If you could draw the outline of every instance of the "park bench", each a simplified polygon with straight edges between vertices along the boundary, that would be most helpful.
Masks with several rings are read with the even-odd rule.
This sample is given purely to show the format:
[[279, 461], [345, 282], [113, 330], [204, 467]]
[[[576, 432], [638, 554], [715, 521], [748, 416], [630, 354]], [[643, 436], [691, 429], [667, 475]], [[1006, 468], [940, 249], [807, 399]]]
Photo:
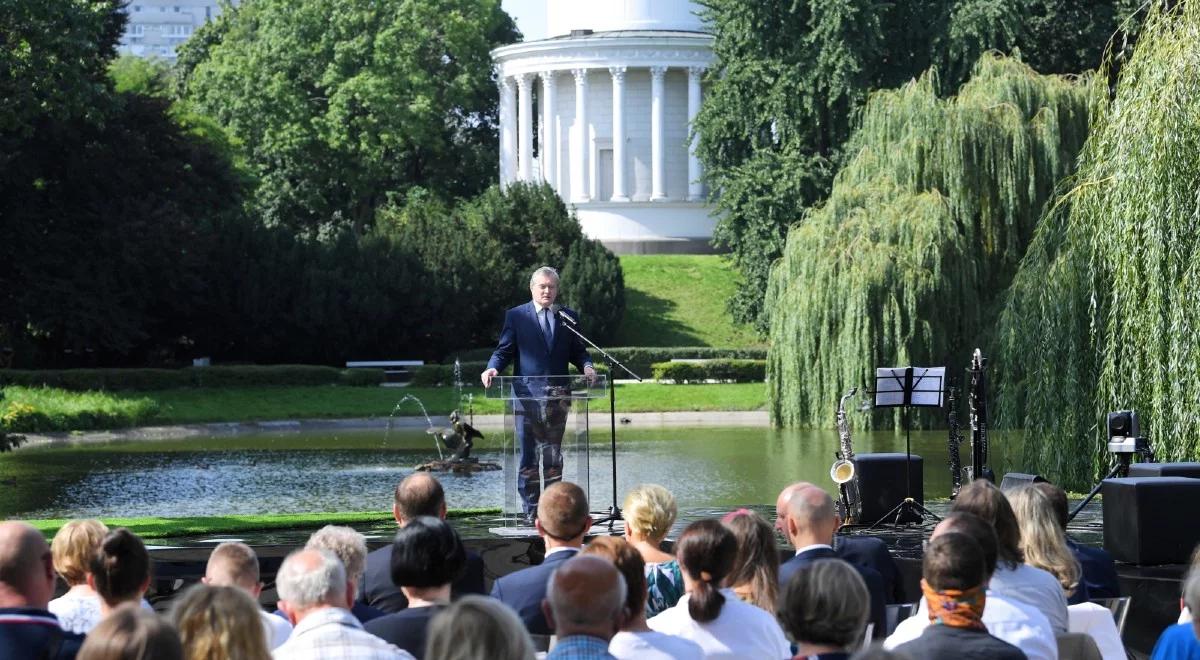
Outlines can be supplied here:
[[374, 361], [346, 361], [346, 369], [364, 368], [379, 369], [385, 370], [385, 385], [398, 385], [405, 384], [411, 381], [413, 368], [425, 365], [423, 360], [378, 360]]

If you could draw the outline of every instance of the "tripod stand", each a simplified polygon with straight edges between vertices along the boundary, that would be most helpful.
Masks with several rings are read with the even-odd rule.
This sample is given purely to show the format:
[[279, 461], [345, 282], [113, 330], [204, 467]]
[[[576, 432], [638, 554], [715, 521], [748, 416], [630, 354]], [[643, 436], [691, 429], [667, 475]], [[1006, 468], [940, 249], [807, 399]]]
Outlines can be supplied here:
[[611, 470], [612, 502], [606, 514], [597, 517], [592, 524], [597, 526], [607, 523], [609, 531], [613, 531], [615, 522], [624, 518], [618, 504], [616, 449], [615, 379], [618, 367], [631, 377], [639, 382], [643, 380], [609, 353], [598, 346], [576, 328], [576, 321], [564, 312], [559, 311], [559, 315], [563, 322], [560, 326], [567, 329], [604, 357], [605, 361], [609, 368], [610, 445], [611, 451]]
[[[911, 428], [909, 416], [911, 407], [941, 407], [945, 368], [900, 367], [876, 369], [875, 407], [901, 407], [906, 444], [905, 461], [905, 498], [898, 504], [867, 528], [872, 529], [891, 520], [892, 524], [899, 524], [902, 519], [913, 519], [922, 523], [926, 517], [941, 520], [914, 498], [912, 493], [911, 464], [912, 460], [911, 445]], [[919, 369], [919, 374], [913, 377]]]

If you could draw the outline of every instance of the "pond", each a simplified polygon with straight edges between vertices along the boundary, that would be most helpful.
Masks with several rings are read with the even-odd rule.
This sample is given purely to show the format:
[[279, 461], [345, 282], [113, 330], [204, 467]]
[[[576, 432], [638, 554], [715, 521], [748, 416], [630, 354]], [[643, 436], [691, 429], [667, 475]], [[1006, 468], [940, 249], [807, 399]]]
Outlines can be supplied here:
[[[285, 431], [227, 437], [24, 447], [0, 456], [0, 516], [26, 518], [178, 516], [385, 510], [390, 507], [393, 486], [417, 465], [438, 455], [431, 437], [418, 429], [390, 431], [310, 432]], [[661, 483], [672, 491], [683, 509], [724, 509], [744, 505], [771, 505], [780, 489], [795, 480], [809, 480], [837, 493], [829, 475], [838, 439], [833, 430], [780, 430], [763, 427], [632, 428], [618, 427], [618, 493], [643, 482]], [[441, 474], [450, 507], [502, 507], [506, 501], [502, 472], [484, 472], [471, 475]], [[912, 432], [912, 451], [924, 457], [925, 498], [947, 498], [950, 487], [945, 431]], [[593, 430], [589, 488], [593, 510], [605, 510], [612, 499], [608, 428]], [[889, 432], [856, 433], [853, 443], [856, 453], [904, 451], [904, 434]], [[999, 476], [1010, 468], [1006, 456], [1016, 454], [1000, 435], [992, 434], [993, 467]], [[502, 461], [497, 431], [475, 445], [480, 460]], [[969, 462], [969, 447], [963, 447], [963, 460]]]

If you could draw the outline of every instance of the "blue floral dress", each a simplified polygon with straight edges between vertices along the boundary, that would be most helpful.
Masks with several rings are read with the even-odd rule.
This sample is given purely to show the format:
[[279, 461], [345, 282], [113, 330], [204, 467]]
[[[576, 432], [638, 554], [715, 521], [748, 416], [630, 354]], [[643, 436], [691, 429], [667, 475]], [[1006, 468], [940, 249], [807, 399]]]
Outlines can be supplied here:
[[672, 559], [666, 562], [645, 564], [645, 572], [648, 589], [648, 597], [646, 605], [646, 617], [649, 618], [676, 605], [684, 593], [684, 586], [680, 566], [677, 560]]

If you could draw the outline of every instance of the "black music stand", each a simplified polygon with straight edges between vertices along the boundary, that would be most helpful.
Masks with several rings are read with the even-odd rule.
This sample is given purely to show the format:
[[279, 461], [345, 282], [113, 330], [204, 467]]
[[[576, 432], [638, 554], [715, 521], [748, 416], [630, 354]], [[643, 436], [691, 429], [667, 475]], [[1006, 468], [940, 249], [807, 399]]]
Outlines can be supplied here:
[[903, 515], [911, 514], [921, 521], [927, 516], [936, 520], [941, 519], [911, 497], [911, 427], [909, 419], [909, 409], [913, 407], [943, 407], [945, 367], [912, 367], [877, 368], [874, 394], [876, 408], [901, 407], [906, 442], [905, 485], [905, 499], [868, 528], [872, 529], [890, 520], [897, 525]]

